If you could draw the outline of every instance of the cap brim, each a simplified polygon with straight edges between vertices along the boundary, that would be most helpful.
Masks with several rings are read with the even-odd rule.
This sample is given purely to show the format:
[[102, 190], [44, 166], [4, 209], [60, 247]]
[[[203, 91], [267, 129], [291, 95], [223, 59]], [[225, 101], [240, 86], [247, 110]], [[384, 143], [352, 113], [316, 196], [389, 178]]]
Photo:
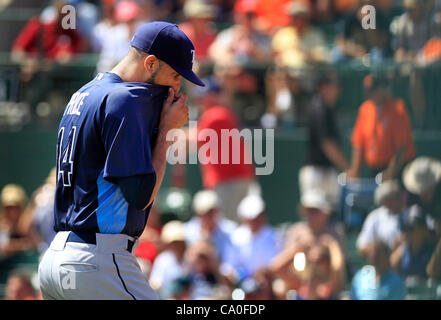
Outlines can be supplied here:
[[186, 70], [182, 69], [172, 66], [173, 69], [177, 72], [183, 77], [189, 81], [199, 86], [205, 87], [205, 84], [199, 78], [192, 70]]

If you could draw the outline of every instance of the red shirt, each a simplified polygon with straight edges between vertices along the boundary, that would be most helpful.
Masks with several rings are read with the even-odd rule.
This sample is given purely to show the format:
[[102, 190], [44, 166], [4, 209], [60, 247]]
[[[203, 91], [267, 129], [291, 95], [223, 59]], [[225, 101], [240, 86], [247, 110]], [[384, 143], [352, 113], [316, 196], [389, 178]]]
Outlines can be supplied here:
[[187, 35], [194, 45], [195, 49], [195, 56], [196, 60], [199, 60], [208, 58], [208, 50], [211, 45], [216, 38], [216, 34], [207, 24], [205, 29], [199, 30], [196, 33], [195, 27], [191, 23], [187, 22], [180, 25], [179, 28]]
[[152, 242], [148, 241], [141, 241], [136, 248], [134, 252], [134, 255], [141, 258], [146, 260], [153, 264], [153, 263], [155, 259], [158, 254], [158, 251], [156, 247]]
[[[239, 150], [234, 150], [234, 152], [240, 152], [240, 160], [238, 164], [233, 164], [233, 145], [231, 137], [229, 143], [229, 160], [228, 164], [221, 164], [222, 151], [221, 144], [221, 129], [238, 129], [238, 120], [232, 111], [225, 107], [219, 106], [214, 106], [205, 111], [201, 116], [198, 122], [198, 146], [199, 148], [209, 142], [210, 138], [206, 140], [202, 140], [200, 134], [203, 129], [211, 129], [215, 131], [217, 135], [217, 151], [218, 155], [217, 160], [217, 164], [210, 163], [204, 164], [200, 163], [202, 177], [204, 188], [211, 189], [215, 187], [220, 183], [237, 179], [250, 179], [254, 177], [254, 165], [245, 163], [245, 144], [242, 138], [240, 141]], [[210, 151], [205, 154], [209, 157], [211, 156]]]
[[80, 52], [82, 46], [80, 37], [76, 31], [72, 29], [63, 29], [58, 21], [54, 21], [49, 23], [42, 23], [38, 17], [33, 17], [26, 25], [20, 33], [13, 45], [13, 50], [20, 50], [29, 53], [33, 53], [37, 54], [41, 52], [45, 58], [54, 59], [60, 52], [65, 52], [73, 54]]

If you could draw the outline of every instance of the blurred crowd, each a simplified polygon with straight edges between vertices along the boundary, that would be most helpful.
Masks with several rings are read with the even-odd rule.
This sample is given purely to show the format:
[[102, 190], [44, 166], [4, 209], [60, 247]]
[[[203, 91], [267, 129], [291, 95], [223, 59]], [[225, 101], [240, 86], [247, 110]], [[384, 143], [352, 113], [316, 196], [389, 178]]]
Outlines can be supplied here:
[[[199, 190], [193, 197], [183, 188], [163, 189], [151, 210], [147, 225], [134, 252], [142, 271], [162, 299], [270, 299], [309, 300], [322, 299], [399, 300], [408, 298], [409, 291], [419, 287], [426, 293], [436, 291], [441, 282], [441, 162], [430, 157], [417, 157], [405, 166], [401, 178], [381, 181], [373, 193], [374, 209], [365, 217], [356, 239], [357, 255], [364, 258], [365, 264], [354, 269], [354, 255], [349, 254], [347, 237], [350, 227], [336, 217], [336, 205], [326, 188], [329, 184], [319, 185], [302, 191], [299, 208], [290, 210], [298, 212], [301, 220], [276, 226], [269, 224], [266, 203], [260, 189], [252, 182], [243, 198], [239, 199], [233, 212], [226, 213], [221, 199], [225, 194], [214, 189]], [[14, 184], [6, 185], [1, 192], [0, 256], [3, 269], [9, 260], [27, 251], [33, 250], [43, 254], [54, 235], [53, 226], [53, 204], [55, 173], [53, 169], [46, 181], [28, 200], [23, 188]], [[36, 270], [30, 274], [10, 269], [5, 289], [5, 299], [39, 299], [38, 282], [35, 278]], [[435, 293], [424, 298], [437, 298]]]
[[[306, 114], [316, 89], [317, 76], [325, 66], [345, 64], [350, 61], [359, 61], [367, 66], [373, 67], [387, 60], [410, 68], [410, 93], [411, 107], [415, 115], [415, 125], [422, 126], [427, 105], [421, 71], [411, 66], [428, 66], [441, 58], [441, 2], [437, 0], [321, 0], [277, 0], [273, 1], [255, 0], [75, 0], [52, 0], [39, 16], [33, 18], [25, 25], [12, 46], [11, 54], [12, 60], [20, 64], [21, 98], [29, 103], [33, 110], [40, 102], [57, 101], [54, 91], [53, 75], [60, 72], [62, 66], [84, 53], [94, 53], [99, 55], [96, 71], [109, 71], [127, 53], [132, 36], [140, 24], [156, 20], [164, 20], [176, 23], [194, 43], [197, 73], [208, 76], [214, 75], [222, 87], [222, 94], [228, 103], [234, 107], [246, 126], [276, 127], [281, 122], [305, 124]], [[71, 22], [66, 5], [75, 8], [75, 24]], [[44, 104], [39, 112], [46, 115], [48, 106]], [[191, 87], [187, 89], [191, 92], [195, 89]], [[64, 23], [68, 28], [60, 27]]]
[[[277, 0], [273, 1], [255, 0], [138, 0], [66, 1], [56, 0], [27, 24], [13, 45], [12, 56], [21, 66], [21, 78], [24, 83], [40, 83], [38, 90], [29, 92], [32, 101], [41, 102], [50, 91], [49, 74], [82, 52], [99, 53], [97, 72], [108, 71], [127, 53], [132, 35], [141, 23], [156, 20], [175, 21], [195, 44], [195, 67], [207, 84], [205, 88], [186, 87], [191, 99], [191, 117], [198, 120], [197, 130], [208, 128], [217, 131], [247, 126], [273, 128], [283, 119], [294, 119], [303, 123], [308, 133], [307, 158], [298, 173], [300, 190], [299, 207], [286, 208], [294, 217], [279, 227], [269, 224], [268, 208], [253, 167], [241, 160], [239, 164], [200, 164], [203, 189], [191, 196], [180, 177], [185, 169], [182, 165], [174, 166], [173, 188], [163, 189], [150, 213], [147, 226], [134, 253], [154, 289], [165, 299], [405, 299], [412, 288], [423, 287], [429, 290], [441, 277], [441, 164], [439, 160], [416, 154], [408, 108], [413, 108], [417, 126], [426, 111], [421, 72], [411, 68], [410, 93], [411, 107], [391, 92], [391, 74], [377, 70], [365, 77], [360, 85], [365, 89], [365, 99], [359, 108], [351, 138], [352, 153], [349, 157], [344, 153], [335, 108], [341, 89], [335, 70], [331, 66], [355, 60], [371, 65], [390, 59], [397, 63], [428, 66], [441, 58], [441, 2], [436, 0]], [[2, 264], [31, 249], [43, 254], [53, 237], [53, 198], [57, 173], [53, 169], [45, 182], [28, 200], [23, 188], [16, 185], [6, 185], [1, 192], [0, 256]], [[14, 271], [8, 278], [5, 293], [7, 299], [39, 299], [38, 287], [31, 276]], [[357, 254], [366, 265], [356, 267], [348, 248], [348, 237], [354, 226], [340, 217], [340, 212], [356, 212], [356, 204], [367, 212], [355, 225]], [[59, 27], [63, 18], [62, 9], [68, 3], [77, 9], [77, 29], [63, 29]], [[359, 204], [356, 191], [346, 198], [346, 191], [369, 183], [374, 185], [366, 203]], [[376, 10], [376, 29], [363, 29], [364, 5], [373, 5]], [[239, 97], [255, 108], [233, 109], [233, 100]], [[256, 76], [249, 68], [255, 64], [266, 65], [263, 77]], [[188, 140], [195, 139], [200, 149], [203, 140], [189, 129]], [[243, 140], [239, 146], [242, 156], [246, 148]]]

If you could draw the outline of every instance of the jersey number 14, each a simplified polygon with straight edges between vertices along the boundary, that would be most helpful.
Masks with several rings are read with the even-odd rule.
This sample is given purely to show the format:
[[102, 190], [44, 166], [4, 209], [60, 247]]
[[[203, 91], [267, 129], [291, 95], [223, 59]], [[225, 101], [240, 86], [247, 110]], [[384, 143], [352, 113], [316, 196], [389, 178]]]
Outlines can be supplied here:
[[61, 127], [58, 134], [57, 147], [57, 181], [61, 175], [62, 182], [64, 187], [70, 187], [72, 182], [73, 168], [73, 153], [75, 138], [76, 131], [76, 127], [72, 125], [67, 141], [67, 146], [63, 146], [63, 140], [65, 132], [65, 127]]

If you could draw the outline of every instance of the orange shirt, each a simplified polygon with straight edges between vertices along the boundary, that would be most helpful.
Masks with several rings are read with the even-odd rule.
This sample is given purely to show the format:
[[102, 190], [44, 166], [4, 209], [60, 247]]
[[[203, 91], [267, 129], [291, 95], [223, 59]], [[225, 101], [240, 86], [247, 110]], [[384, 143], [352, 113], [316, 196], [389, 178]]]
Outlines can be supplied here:
[[371, 167], [377, 168], [387, 166], [394, 155], [399, 146], [405, 145], [405, 157], [406, 161], [410, 160], [415, 154], [415, 149], [411, 131], [409, 117], [405, 108], [404, 103], [401, 99], [391, 99], [386, 104], [380, 114], [377, 113], [376, 107], [372, 100], [367, 100], [361, 105], [351, 139], [353, 147], [362, 150], [365, 162]]

